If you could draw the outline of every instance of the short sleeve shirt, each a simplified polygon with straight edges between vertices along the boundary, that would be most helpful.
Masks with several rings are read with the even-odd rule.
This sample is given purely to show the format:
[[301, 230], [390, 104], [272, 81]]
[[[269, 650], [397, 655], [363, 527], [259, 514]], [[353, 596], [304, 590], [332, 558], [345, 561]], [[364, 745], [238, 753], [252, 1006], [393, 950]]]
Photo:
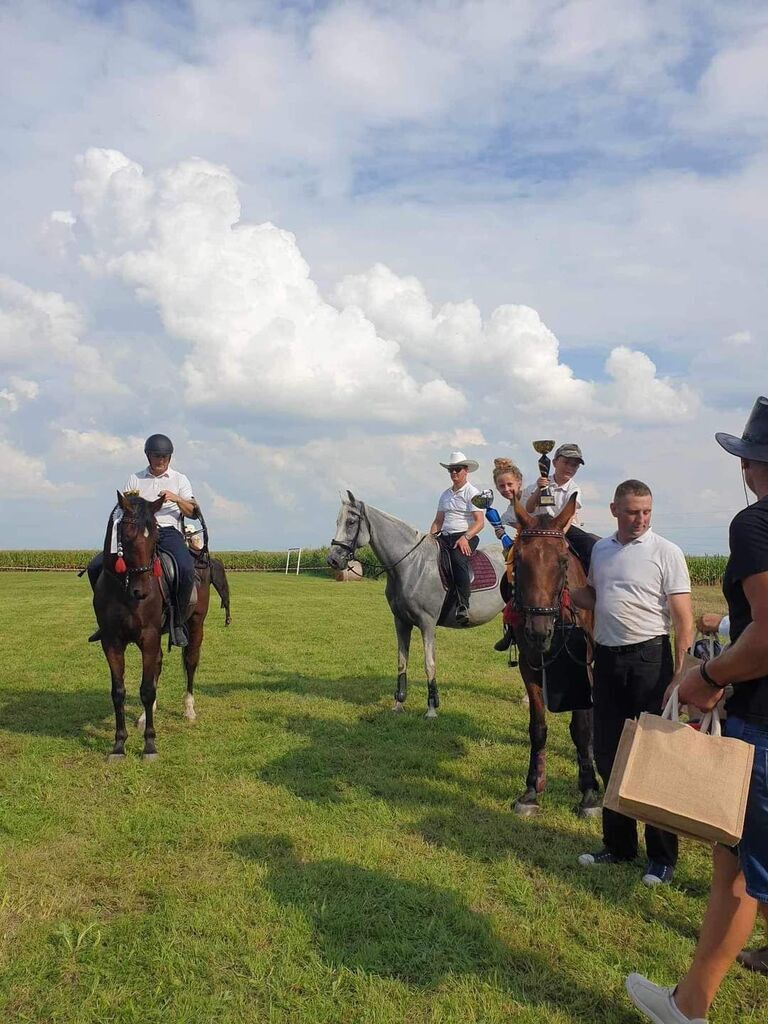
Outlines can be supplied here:
[[671, 594], [690, 593], [691, 587], [687, 564], [680, 547], [649, 530], [640, 537], [625, 544], [620, 543], [617, 534], [597, 541], [592, 551], [588, 581], [595, 591], [595, 641], [605, 646], [623, 646], [641, 642], [669, 633], [671, 621], [668, 598]]
[[[155, 501], [162, 491], [170, 491], [187, 500], [193, 500], [192, 488], [188, 479], [185, 475], [169, 467], [167, 471], [159, 476], [153, 476], [148, 468], [130, 475], [124, 489], [128, 491], [138, 491], [141, 497], [149, 501]], [[181, 512], [176, 502], [165, 502], [155, 516], [159, 527], [172, 527], [181, 531]]]
[[509, 526], [513, 528], [517, 528], [518, 522], [513, 503], [510, 501], [508, 508], [500, 515], [501, 523], [505, 526]]
[[471, 527], [474, 521], [474, 517], [478, 510], [471, 502], [472, 497], [480, 493], [478, 489], [472, 484], [468, 482], [456, 492], [451, 488], [446, 489], [441, 495], [438, 504], [438, 512], [444, 512], [444, 520], [441, 532], [447, 534], [462, 533]]
[[[732, 643], [736, 643], [742, 632], [752, 621], [750, 606], [743, 589], [743, 581], [750, 576], [768, 571], [768, 498], [764, 498], [739, 512], [732, 521], [729, 533], [730, 554], [723, 580], [723, 592], [728, 605], [730, 620], [730, 638]], [[761, 724], [768, 724], [768, 672], [763, 676], [751, 681], [734, 684], [734, 692], [726, 706], [728, 713], [741, 718]]]
[[[554, 501], [554, 505], [537, 507], [537, 513], [546, 513], [553, 517], [558, 515], [570, 498], [576, 492], [576, 512], [583, 507], [580, 497], [580, 488], [573, 477], [562, 485], [557, 485], [551, 476], [549, 485]], [[538, 489], [535, 483], [524, 489], [521, 500], [524, 505], [529, 497]], [[577, 515], [574, 520], [575, 525], [580, 525], [580, 520]]]

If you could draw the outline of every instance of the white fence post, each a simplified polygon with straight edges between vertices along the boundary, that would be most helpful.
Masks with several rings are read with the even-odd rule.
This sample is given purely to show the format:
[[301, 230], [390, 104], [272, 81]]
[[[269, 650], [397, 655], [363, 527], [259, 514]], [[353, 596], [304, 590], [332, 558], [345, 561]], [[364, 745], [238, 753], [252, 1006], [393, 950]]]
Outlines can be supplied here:
[[287, 550], [287, 555], [285, 573], [287, 575], [289, 571], [291, 556], [292, 553], [297, 552], [297, 560], [295, 574], [299, 575], [302, 551], [302, 547], [289, 547]]

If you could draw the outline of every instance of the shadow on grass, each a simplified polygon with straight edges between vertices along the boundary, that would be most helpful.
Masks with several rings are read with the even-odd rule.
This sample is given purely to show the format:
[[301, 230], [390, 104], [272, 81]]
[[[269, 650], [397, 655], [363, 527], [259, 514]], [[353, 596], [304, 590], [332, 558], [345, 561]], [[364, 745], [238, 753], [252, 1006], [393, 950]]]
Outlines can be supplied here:
[[434, 989], [444, 981], [463, 975], [472, 976], [523, 1004], [565, 1012], [571, 1020], [609, 1019], [622, 1024], [635, 1020], [621, 998], [607, 994], [598, 974], [593, 989], [575, 964], [551, 963], [537, 951], [509, 949], [495, 934], [488, 917], [471, 909], [455, 892], [432, 884], [399, 879], [389, 874], [336, 859], [307, 862], [299, 857], [290, 839], [282, 836], [243, 835], [230, 846], [233, 852], [243, 858], [263, 863], [267, 871], [264, 883], [280, 906], [296, 908], [310, 925], [313, 945], [324, 963], [331, 970], [342, 968], [395, 980], [420, 989]]
[[19, 733], [57, 737], [81, 737], [88, 726], [100, 730], [114, 726], [114, 714], [108, 676], [102, 689], [94, 690], [79, 690], [75, 692], [32, 690], [21, 691], [17, 690], [0, 699], [0, 722], [4, 729]]

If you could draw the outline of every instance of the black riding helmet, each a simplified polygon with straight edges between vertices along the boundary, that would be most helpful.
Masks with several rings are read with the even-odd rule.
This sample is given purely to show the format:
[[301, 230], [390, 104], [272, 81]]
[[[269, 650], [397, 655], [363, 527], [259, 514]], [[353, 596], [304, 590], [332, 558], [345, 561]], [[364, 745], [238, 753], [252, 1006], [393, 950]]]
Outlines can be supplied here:
[[163, 434], [154, 434], [147, 438], [144, 447], [144, 452], [148, 457], [150, 454], [162, 456], [172, 456], [174, 449], [173, 444], [169, 437]]

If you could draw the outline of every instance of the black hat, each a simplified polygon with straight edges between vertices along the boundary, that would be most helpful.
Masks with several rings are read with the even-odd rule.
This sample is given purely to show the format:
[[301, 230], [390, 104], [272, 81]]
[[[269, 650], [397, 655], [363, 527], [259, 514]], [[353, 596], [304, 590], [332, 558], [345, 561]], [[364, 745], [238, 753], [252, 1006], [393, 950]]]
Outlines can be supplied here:
[[727, 433], [719, 432], [715, 434], [716, 441], [729, 453], [741, 458], [761, 462], [768, 462], [768, 398], [762, 396], [757, 398], [751, 413], [740, 438]]
[[144, 447], [144, 451], [146, 455], [155, 454], [153, 455], [169, 456], [173, 454], [174, 449], [172, 441], [166, 435], [160, 434], [154, 434], [147, 438]]

